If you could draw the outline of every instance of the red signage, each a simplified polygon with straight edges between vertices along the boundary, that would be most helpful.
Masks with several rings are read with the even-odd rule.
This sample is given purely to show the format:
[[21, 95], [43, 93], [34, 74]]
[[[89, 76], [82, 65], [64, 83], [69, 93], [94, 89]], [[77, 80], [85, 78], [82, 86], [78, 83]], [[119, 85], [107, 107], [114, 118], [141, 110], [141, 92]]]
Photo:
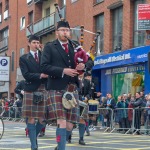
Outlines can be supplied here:
[[138, 15], [137, 20], [138, 18], [137, 23], [138, 23], [137, 26], [138, 30], [150, 30], [150, 4], [139, 4], [138, 7]]

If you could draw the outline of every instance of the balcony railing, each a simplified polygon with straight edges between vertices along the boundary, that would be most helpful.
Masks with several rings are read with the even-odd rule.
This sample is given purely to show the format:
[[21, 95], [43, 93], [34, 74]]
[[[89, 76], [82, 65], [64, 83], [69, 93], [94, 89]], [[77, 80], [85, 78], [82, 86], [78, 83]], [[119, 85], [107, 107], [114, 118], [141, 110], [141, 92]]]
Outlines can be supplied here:
[[0, 42], [0, 51], [2, 51], [8, 48], [8, 37], [6, 38], [1, 41]]
[[[44, 18], [43, 18], [37, 22], [33, 24], [29, 25], [29, 27], [28, 27], [30, 30], [31, 31], [35, 34], [39, 34], [39, 36], [43, 34], [45, 34], [49, 32], [54, 30], [55, 24], [54, 18], [55, 14], [51, 14], [51, 15]], [[26, 33], [27, 35], [28, 36], [31, 34], [28, 29]]]

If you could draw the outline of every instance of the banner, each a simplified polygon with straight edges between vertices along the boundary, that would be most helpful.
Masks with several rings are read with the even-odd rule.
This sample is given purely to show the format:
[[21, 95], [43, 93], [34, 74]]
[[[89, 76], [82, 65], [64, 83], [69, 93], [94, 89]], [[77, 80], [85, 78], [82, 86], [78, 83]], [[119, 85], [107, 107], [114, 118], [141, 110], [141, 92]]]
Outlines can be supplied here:
[[9, 81], [10, 80], [9, 78], [10, 72], [10, 68], [9, 70], [10, 66], [10, 57], [4, 56], [0, 56], [0, 81]]

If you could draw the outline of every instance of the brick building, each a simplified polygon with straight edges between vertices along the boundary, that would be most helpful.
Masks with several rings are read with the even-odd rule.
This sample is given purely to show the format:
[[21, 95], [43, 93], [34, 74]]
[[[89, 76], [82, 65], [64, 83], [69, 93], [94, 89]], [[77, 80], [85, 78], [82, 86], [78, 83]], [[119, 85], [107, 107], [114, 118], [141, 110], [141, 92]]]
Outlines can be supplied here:
[[[39, 36], [42, 44], [44, 44], [49, 41], [54, 39], [55, 37], [54, 30], [55, 32], [55, 24], [57, 21], [58, 17], [55, 13], [55, 10], [54, 3], [57, 1], [53, 0], [12, 0], [0, 0], [0, 56], [6, 56], [10, 57], [10, 81], [8, 82], [4, 82], [4, 84], [1, 80], [0, 93], [0, 98], [3, 97], [11, 97], [15, 96], [14, 93], [14, 88], [16, 87], [16, 83], [21, 80], [23, 79], [19, 67], [19, 57], [25, 53], [28, 52], [28, 42], [27, 38], [33, 33]], [[63, 6], [63, 2], [59, 1], [59, 5]], [[62, 12], [65, 11], [63, 7]], [[28, 26], [29, 30], [27, 28]], [[30, 29], [31, 33], [29, 31]]]
[[137, 4], [150, 3], [150, 0], [84, 0], [0, 0], [0, 55], [4, 56], [6, 55], [11, 58], [10, 65], [10, 82], [5, 82], [0, 88], [0, 97], [8, 95], [8, 96], [14, 96], [14, 89], [16, 85], [16, 82], [21, 80], [22, 78], [19, 67], [19, 57], [28, 51], [27, 37], [29, 37], [31, 33], [27, 29], [27, 27], [35, 34], [39, 36], [42, 44], [44, 45], [46, 42], [51, 41], [55, 38], [55, 27], [56, 23], [59, 19], [58, 15], [55, 11], [54, 3], [57, 2], [61, 8], [61, 12], [64, 18], [69, 21], [71, 27], [78, 30], [72, 30], [72, 38], [76, 40], [80, 40], [80, 26], [84, 24], [84, 41], [83, 46], [86, 51], [89, 50], [93, 42], [92, 42], [95, 36], [92, 32], [96, 33], [99, 29], [101, 31], [100, 40], [96, 45], [92, 52], [96, 51], [97, 55], [111, 53], [116, 52], [122, 50], [127, 50], [136, 47], [148, 45], [150, 40], [145, 39], [147, 35], [145, 31], [137, 31], [136, 27], [137, 9]]

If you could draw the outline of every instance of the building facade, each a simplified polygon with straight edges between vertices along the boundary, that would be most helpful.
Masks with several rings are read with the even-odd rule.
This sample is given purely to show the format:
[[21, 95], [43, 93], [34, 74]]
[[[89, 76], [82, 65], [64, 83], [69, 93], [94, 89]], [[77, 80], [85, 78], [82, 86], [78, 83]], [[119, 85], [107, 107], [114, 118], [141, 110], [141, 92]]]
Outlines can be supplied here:
[[[110, 0], [94, 0], [90, 1], [82, 0], [74, 0], [66, 2], [67, 10], [66, 8], [67, 15], [66, 17], [69, 21], [73, 27], [77, 27], [83, 24], [85, 29], [96, 33], [99, 29], [101, 31], [100, 40], [101, 41], [97, 41], [96, 49], [92, 50], [96, 52], [93, 70], [93, 75], [97, 77], [99, 82], [97, 91], [98, 90], [102, 92], [105, 97], [107, 93], [112, 93], [116, 99], [118, 95], [122, 95], [124, 93], [130, 93], [133, 95], [138, 91], [144, 91], [146, 95], [150, 90], [148, 83], [150, 78], [149, 71], [148, 54], [150, 50], [149, 43], [150, 45], [149, 35], [149, 31], [141, 30], [137, 30], [138, 4], [150, 4], [150, 0]], [[88, 50], [91, 42], [94, 37], [90, 34], [84, 32], [84, 43], [83, 47]]]
[[32, 34], [34, 34], [40, 37], [41, 44], [45, 44], [46, 42], [51, 41], [55, 39], [55, 25], [59, 18], [58, 19], [58, 14], [55, 13], [55, 8], [54, 4], [57, 2], [60, 5], [62, 9], [61, 11], [64, 18], [65, 12], [64, 14], [65, 10], [64, 2], [60, 0], [59, 1], [51, 0], [12, 0], [0, 0], [0, 56], [5, 56], [10, 57], [10, 78], [8, 82], [3, 82], [3, 79], [0, 79], [0, 98], [3, 97], [13, 97], [15, 96], [14, 92], [14, 88], [16, 87], [17, 82], [21, 81], [23, 79], [19, 66], [19, 60], [20, 56], [28, 52], [29, 51], [28, 44], [28, 37]]

